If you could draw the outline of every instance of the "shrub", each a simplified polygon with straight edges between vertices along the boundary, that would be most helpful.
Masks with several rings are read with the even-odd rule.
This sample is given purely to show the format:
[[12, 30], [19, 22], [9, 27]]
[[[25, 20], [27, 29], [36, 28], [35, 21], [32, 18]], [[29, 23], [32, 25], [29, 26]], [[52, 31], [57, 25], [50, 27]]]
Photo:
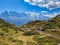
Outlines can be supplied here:
[[39, 32], [35, 31], [27, 31], [26, 33], [25, 31], [23, 35], [29, 36], [30, 35], [39, 35]]
[[27, 42], [27, 44], [25, 45], [38, 45], [36, 43], [32, 42]]

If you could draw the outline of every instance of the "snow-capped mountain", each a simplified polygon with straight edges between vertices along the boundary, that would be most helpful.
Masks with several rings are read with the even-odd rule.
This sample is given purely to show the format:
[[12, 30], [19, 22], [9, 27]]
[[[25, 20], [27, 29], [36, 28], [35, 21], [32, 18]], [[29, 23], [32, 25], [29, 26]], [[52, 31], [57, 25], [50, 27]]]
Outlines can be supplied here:
[[7, 12], [9, 11], [5, 11], [0, 14], [0, 18], [4, 19], [5, 21], [19, 25], [22, 25], [27, 23], [32, 20], [45, 20], [50, 18], [43, 15], [39, 14], [41, 13], [29, 12], [21, 12], [19, 13], [15, 11], [11, 11]]

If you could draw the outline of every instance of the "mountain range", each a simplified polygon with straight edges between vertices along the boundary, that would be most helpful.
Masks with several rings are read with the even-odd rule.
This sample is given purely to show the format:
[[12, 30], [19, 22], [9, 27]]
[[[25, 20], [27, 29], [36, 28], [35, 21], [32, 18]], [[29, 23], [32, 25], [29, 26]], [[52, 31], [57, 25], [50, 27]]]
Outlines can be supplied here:
[[[0, 14], [0, 18], [2, 18], [4, 20], [13, 24], [15, 24], [20, 26], [29, 22], [29, 21], [31, 21], [31, 20], [46, 20], [46, 19], [49, 19], [50, 18], [40, 14], [40, 15], [32, 14], [27, 12], [27, 13], [24, 12], [19, 12], [19, 13], [15, 11], [5, 11]], [[28, 14], [27, 13], [28, 13]]]

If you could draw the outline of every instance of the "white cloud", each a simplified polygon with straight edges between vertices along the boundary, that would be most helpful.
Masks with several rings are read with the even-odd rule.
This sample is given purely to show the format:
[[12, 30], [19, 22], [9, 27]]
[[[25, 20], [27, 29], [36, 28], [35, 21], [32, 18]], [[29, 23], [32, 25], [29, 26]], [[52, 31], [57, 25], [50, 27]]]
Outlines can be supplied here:
[[60, 14], [60, 12], [56, 13], [58, 12], [51, 14], [42, 15], [50, 18], [52, 18]]
[[49, 13], [46, 11], [41, 11], [41, 13]]
[[23, 1], [30, 2], [29, 0], [25, 0]]
[[31, 17], [30, 18], [30, 19], [35, 20], [39, 20], [39, 17], [40, 13], [34, 12], [24, 12]]
[[41, 13], [33, 12], [24, 12], [28, 15], [30, 15], [30, 18], [33, 20], [40, 20], [38, 19], [42, 17], [39, 16], [49, 17], [47, 18], [52, 18], [60, 14], [60, 12], [48, 13], [50, 12], [44, 11], [39, 12]]
[[25, 0], [23, 1], [27, 2], [32, 5], [36, 5], [40, 7], [45, 7], [49, 9], [50, 10], [57, 8], [60, 8], [60, 0]]
[[57, 16], [55, 15], [49, 14], [51, 15], [48, 14], [43, 16], [51, 18]]

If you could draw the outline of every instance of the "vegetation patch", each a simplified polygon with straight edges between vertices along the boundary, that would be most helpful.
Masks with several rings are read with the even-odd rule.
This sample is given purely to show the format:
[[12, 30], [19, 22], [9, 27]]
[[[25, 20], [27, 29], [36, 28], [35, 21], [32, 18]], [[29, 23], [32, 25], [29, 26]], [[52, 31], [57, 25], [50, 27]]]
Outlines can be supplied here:
[[40, 33], [36, 31], [26, 31], [26, 33], [25, 31], [23, 35], [28, 36], [35, 35], [39, 35]]

